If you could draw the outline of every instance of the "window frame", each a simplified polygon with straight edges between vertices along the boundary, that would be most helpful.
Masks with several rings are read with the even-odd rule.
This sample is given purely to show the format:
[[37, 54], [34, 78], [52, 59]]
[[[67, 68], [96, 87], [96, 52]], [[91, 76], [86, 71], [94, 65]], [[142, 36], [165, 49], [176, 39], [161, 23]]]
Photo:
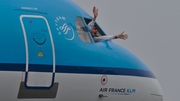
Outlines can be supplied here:
[[[105, 36], [106, 34], [98, 24], [96, 21], [95, 24], [98, 28], [98, 31], [101, 36]], [[84, 19], [87, 26], [88, 24], [92, 19], [93, 18], [85, 18], [84, 16]], [[88, 22], [88, 20], [89, 20], [89, 21]], [[91, 34], [91, 36], [92, 36], [92, 35]]]
[[88, 35], [91, 42], [87, 42], [83, 41], [78, 32], [77, 27], [77, 23], [76, 26], [76, 31], [78, 35], [78, 36], [82, 42], [87, 43], [95, 43], [95, 42], [88, 28], [88, 24], [87, 26], [85, 19], [83, 17], [79, 16], [77, 16], [76, 19], [76, 24], [77, 22], [78, 17], [80, 19], [81, 19], [82, 22]]

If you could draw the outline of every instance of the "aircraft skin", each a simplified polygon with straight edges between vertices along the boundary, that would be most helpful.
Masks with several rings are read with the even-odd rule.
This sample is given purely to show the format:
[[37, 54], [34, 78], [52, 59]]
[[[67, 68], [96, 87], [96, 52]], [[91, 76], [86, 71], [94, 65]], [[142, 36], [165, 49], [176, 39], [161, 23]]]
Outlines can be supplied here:
[[79, 34], [78, 23], [77, 21], [82, 21], [86, 29], [85, 19], [83, 18], [92, 19], [86, 12], [70, 0], [1, 0], [0, 3], [0, 100], [3, 101], [163, 101], [163, 94], [157, 79], [147, 66], [138, 59], [137, 57], [127, 50], [111, 41], [104, 41], [95, 43], [87, 30], [89, 42], [83, 42]]

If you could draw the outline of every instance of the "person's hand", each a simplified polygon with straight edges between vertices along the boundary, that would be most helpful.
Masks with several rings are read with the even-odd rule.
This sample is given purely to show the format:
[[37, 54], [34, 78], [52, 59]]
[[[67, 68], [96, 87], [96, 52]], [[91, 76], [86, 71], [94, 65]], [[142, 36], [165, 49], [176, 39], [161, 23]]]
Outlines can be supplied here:
[[116, 37], [118, 37], [118, 38], [126, 40], [128, 37], [128, 35], [123, 33], [125, 32], [124, 31]]
[[98, 15], [98, 10], [94, 5], [93, 10], [93, 12], [95, 19]]

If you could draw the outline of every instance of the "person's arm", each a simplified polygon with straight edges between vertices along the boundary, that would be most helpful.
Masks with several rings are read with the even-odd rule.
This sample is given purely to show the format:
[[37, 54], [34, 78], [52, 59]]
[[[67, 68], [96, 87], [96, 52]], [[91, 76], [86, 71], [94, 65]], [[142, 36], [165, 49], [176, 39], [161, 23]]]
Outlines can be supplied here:
[[95, 24], [95, 21], [93, 19], [92, 21], [88, 23], [89, 32], [90, 31], [91, 31]]
[[96, 19], [98, 15], [98, 10], [95, 6], [93, 8], [93, 12], [94, 16], [91, 22], [88, 23], [88, 27], [90, 31], [91, 31], [95, 24]]
[[93, 19], [95, 22], [98, 15], [98, 10], [94, 5], [93, 10], [94, 17]]
[[117, 39], [118, 38], [126, 40], [128, 38], [128, 34], [124, 34], [124, 30], [121, 34], [115, 36], [114, 39]]

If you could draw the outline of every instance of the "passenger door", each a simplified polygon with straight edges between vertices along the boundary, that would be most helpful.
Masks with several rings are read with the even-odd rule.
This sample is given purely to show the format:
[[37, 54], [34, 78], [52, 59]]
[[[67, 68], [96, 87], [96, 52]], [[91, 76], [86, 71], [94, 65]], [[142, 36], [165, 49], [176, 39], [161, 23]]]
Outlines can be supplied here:
[[36, 15], [21, 15], [20, 17], [20, 21], [21, 23], [24, 36], [25, 45], [26, 51], [26, 67], [25, 82], [25, 86], [31, 88], [47, 88], [52, 87], [53, 83], [54, 83], [55, 69], [55, 57], [54, 44], [51, 31], [47, 20], [45, 17]]

